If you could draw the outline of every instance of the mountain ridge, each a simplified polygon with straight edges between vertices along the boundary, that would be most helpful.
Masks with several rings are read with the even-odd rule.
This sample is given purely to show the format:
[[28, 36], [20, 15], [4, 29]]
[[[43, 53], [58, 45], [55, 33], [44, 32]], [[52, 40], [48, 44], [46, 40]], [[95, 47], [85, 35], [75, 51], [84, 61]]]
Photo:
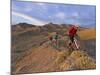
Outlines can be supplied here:
[[[66, 48], [66, 42], [68, 41], [68, 37], [63, 34], [66, 33], [71, 25], [61, 24], [63, 25], [54, 24], [50, 23], [43, 26], [36, 26], [25, 23], [21, 23], [21, 25], [19, 24], [10, 26], [12, 27], [11, 32], [12, 30], [11, 40], [12, 46], [11, 44], [11, 49], [12, 55], [11, 53], [12, 60], [11, 58], [12, 68], [12, 73], [27, 73], [40, 72], [53, 71], [57, 71], [74, 70], [77, 66], [77, 69], [81, 67], [82, 70], [83, 69], [94, 69], [95, 67], [95, 38], [96, 40], [95, 33], [95, 28], [93, 29], [89, 28], [79, 27], [79, 35], [80, 35], [82, 39], [81, 38], [80, 42], [84, 43], [80, 46], [84, 46], [84, 48], [82, 47], [82, 48], [79, 52], [75, 50], [75, 51], [68, 50], [68, 48]], [[49, 35], [54, 33], [56, 32], [60, 33], [58, 34], [64, 37], [59, 40], [60, 44], [60, 48], [62, 49], [57, 49], [48, 44], [49, 41], [48, 38]], [[94, 66], [88, 65], [86, 62], [87, 66], [86, 67], [82, 66], [85, 64], [83, 62], [86, 58], [90, 64], [90, 62], [93, 58], [93, 62], [91, 64]], [[73, 59], [76, 61], [74, 66], [69, 64], [72, 63]], [[84, 51], [86, 52], [86, 56], [80, 58], [81, 55], [85, 55], [84, 52]], [[78, 60], [74, 59], [73, 57], [76, 57], [74, 56], [78, 56]], [[56, 63], [58, 63], [57, 65], [53, 65]], [[94, 33], [92, 36], [91, 32]], [[54, 58], [56, 60], [51, 60]], [[82, 63], [83, 65], [81, 66], [81, 64], [79, 63]], [[50, 57], [49, 61], [48, 58], [48, 57]], [[44, 57], [45, 59], [45, 60], [43, 59]], [[41, 66], [38, 66], [39, 64]], [[68, 55], [68, 60], [67, 58]], [[41, 68], [44, 67], [43, 69]], [[71, 55], [72, 57], [70, 57]], [[93, 48], [90, 48], [91, 47]], [[75, 55], [74, 54], [75, 52]], [[46, 63], [43, 63], [44, 62]], [[38, 62], [38, 65], [37, 64]], [[36, 67], [38, 68], [35, 68]]]

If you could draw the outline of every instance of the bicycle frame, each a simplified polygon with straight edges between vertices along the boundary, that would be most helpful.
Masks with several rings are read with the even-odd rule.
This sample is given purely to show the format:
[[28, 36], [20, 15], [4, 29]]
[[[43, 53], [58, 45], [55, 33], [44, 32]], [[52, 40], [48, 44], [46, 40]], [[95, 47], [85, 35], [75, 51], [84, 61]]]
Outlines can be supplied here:
[[74, 38], [74, 43], [77, 49], [79, 49], [79, 46], [76, 38]]

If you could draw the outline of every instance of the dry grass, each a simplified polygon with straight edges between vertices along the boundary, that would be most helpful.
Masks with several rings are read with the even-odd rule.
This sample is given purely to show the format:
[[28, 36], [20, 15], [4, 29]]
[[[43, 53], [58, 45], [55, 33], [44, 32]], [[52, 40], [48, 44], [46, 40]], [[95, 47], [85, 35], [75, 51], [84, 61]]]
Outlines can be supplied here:
[[74, 66], [75, 69], [78, 70], [76, 69], [82, 70], [91, 69], [95, 69], [96, 67], [96, 63], [95, 62], [91, 57], [87, 56], [82, 56], [84, 57], [81, 57], [75, 61]]
[[96, 64], [94, 59], [93, 59], [86, 53], [82, 51], [73, 51], [71, 55], [69, 56], [73, 58], [74, 58], [74, 60], [76, 61], [72, 62], [71, 68], [72, 66], [72, 69], [77, 70], [81, 70], [85, 69], [83, 70], [90, 69], [95, 69], [96, 68]]
[[69, 62], [70, 61], [65, 61], [59, 65], [59, 70], [63, 71], [68, 70], [72, 67], [71, 66]]
[[65, 61], [67, 57], [71, 54], [72, 51], [64, 50], [58, 53], [56, 58], [54, 62], [56, 67], [57, 67], [58, 72], [59, 71], [62, 71], [67, 70], [69, 66], [69, 62], [67, 62]]
[[96, 37], [96, 29], [94, 28], [90, 29], [86, 29], [82, 31], [78, 32], [78, 36], [79, 35], [81, 39], [86, 40], [91, 39], [95, 39]]
[[77, 51], [69, 52], [71, 51], [65, 51], [59, 52], [57, 57], [55, 61], [56, 66], [57, 66], [60, 71], [73, 70], [80, 70], [85, 69], [83, 70], [88, 69], [95, 69], [96, 68], [96, 64], [94, 60], [95, 59], [93, 59], [89, 56], [88, 55], [88, 54], [83, 51], [79, 51], [81, 50]]
[[79, 51], [73, 51], [70, 56], [72, 58], [76, 60], [77, 59], [84, 56], [88, 56], [88, 54], [83, 51], [77, 50]]
[[57, 59], [56, 57], [55, 63], [58, 64], [62, 62], [70, 55], [71, 51], [65, 50], [62, 51], [57, 54]]

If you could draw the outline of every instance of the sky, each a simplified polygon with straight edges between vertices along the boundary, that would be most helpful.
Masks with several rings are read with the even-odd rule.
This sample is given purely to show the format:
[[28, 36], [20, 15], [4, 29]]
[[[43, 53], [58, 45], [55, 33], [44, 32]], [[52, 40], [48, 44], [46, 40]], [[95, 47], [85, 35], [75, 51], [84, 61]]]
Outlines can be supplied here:
[[43, 25], [51, 22], [57, 24], [77, 24], [85, 26], [91, 26], [89, 25], [95, 26], [96, 24], [96, 8], [95, 6], [87, 5], [80, 5], [64, 4], [51, 3], [31, 2], [27, 2], [17, 1], [13, 0], [12, 3], [12, 8], [11, 6], [12, 12], [12, 24], [15, 24], [25, 22], [30, 24], [39, 25]]

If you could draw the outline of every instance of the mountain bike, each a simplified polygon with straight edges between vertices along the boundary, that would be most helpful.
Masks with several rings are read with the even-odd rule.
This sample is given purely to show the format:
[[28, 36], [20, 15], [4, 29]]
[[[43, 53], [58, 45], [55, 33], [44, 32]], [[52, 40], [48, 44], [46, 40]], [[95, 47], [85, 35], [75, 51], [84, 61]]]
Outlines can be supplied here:
[[[68, 47], [69, 49], [78, 50], [80, 49], [80, 43], [79, 40], [74, 37], [74, 42], [73, 43], [72, 42], [70, 46], [68, 45]], [[70, 44], [68, 43], [68, 44]], [[69, 41], [70, 42], [70, 41]]]

